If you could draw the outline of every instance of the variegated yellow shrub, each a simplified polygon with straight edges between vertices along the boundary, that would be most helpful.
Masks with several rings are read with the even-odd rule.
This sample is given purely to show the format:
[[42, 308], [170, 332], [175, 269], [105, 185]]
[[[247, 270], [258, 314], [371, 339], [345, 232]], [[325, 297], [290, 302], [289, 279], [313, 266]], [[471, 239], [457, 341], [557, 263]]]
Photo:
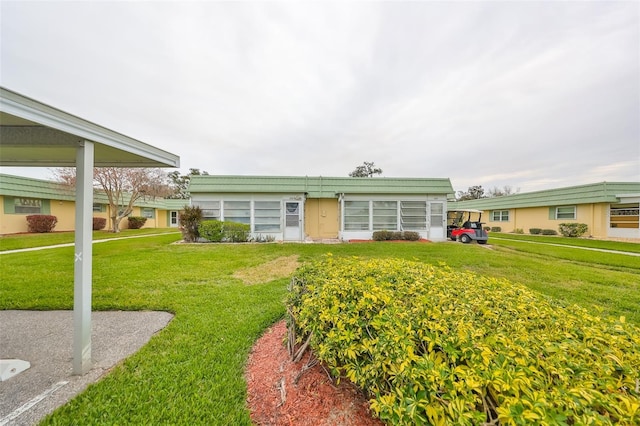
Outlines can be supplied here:
[[370, 395], [372, 411], [387, 423], [400, 425], [445, 424], [477, 425], [482, 424], [611, 424], [640, 425], [640, 330], [620, 319], [603, 318], [578, 306], [566, 306], [505, 280], [454, 271], [443, 265], [435, 266], [395, 259], [327, 258], [298, 269], [292, 281], [288, 304], [301, 339], [309, 333], [315, 354], [331, 368], [336, 377], [346, 377]]

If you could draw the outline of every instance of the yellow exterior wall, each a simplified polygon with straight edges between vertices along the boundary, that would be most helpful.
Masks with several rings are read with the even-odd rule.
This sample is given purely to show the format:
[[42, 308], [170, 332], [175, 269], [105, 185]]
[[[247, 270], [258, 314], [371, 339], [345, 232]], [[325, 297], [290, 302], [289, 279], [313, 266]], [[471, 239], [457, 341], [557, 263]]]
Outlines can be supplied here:
[[509, 221], [504, 222], [496, 221], [491, 221], [491, 214], [492, 210], [483, 211], [483, 218], [484, 226], [493, 227], [500, 227], [502, 232], [514, 232], [515, 229], [522, 229], [525, 233], [529, 233], [529, 229], [533, 228], [550, 229], [557, 231], [560, 223], [584, 223], [588, 225], [588, 229], [587, 236], [592, 236], [598, 238], [603, 238], [607, 237], [608, 231], [608, 211], [609, 205], [605, 203], [599, 203], [597, 204], [584, 204], [576, 206], [576, 215], [577, 219], [549, 219], [549, 211], [550, 207], [543, 207], [508, 209], [497, 209], [500, 210], [509, 210]]
[[311, 238], [338, 238], [339, 230], [339, 218], [338, 209], [339, 205], [337, 199], [307, 199], [305, 202], [305, 234]]
[[[53, 231], [73, 231], [75, 224], [75, 203], [71, 201], [49, 200], [50, 210], [50, 214], [58, 219]], [[28, 227], [26, 217], [31, 214], [18, 214], [12, 213], [6, 214], [3, 207], [0, 210], [0, 234], [7, 234], [28, 232]], [[4, 197], [0, 195], [0, 207], [4, 206]]]
[[0, 234], [7, 234], [24, 232], [28, 232], [28, 228], [26, 220], [26, 214], [5, 214], [4, 209], [4, 197], [0, 195]]
[[[73, 231], [75, 227], [75, 201], [50, 200], [50, 214], [57, 217], [57, 223], [53, 231]], [[4, 197], [0, 195], [0, 234], [28, 233], [28, 227], [26, 219], [27, 214], [6, 214], [4, 210]], [[155, 208], [155, 219], [148, 219], [142, 228], [168, 228], [168, 211]], [[105, 212], [93, 212], [93, 217], [100, 217], [108, 219], [104, 230], [111, 230], [110, 222], [109, 207], [107, 204]], [[120, 223], [120, 229], [128, 229], [128, 221], [125, 217]], [[139, 207], [134, 207], [132, 215], [137, 216], [141, 216], [142, 209]]]
[[56, 216], [57, 223], [53, 231], [73, 231], [75, 227], [75, 202], [69, 201], [50, 200], [50, 207], [51, 215]]

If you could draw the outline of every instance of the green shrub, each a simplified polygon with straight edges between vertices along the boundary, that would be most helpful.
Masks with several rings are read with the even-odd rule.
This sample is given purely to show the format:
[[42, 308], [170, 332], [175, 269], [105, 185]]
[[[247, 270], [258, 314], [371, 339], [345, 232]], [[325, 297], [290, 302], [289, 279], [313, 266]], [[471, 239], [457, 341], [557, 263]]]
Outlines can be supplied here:
[[199, 236], [211, 242], [221, 242], [224, 236], [223, 231], [223, 222], [216, 220], [207, 220], [201, 222], [198, 227], [198, 232]]
[[541, 231], [542, 235], [557, 235], [557, 232], [555, 230], [551, 229], [544, 229]]
[[95, 231], [99, 231], [103, 229], [107, 226], [107, 219], [103, 217], [94, 217], [93, 220], [93, 230]]
[[416, 241], [420, 240], [420, 236], [419, 232], [413, 231], [394, 231], [383, 230], [379, 231], [374, 231], [372, 236], [373, 240], [378, 241], [401, 240]]
[[223, 241], [232, 242], [248, 242], [250, 235], [250, 225], [242, 223], [227, 221], [223, 221], [223, 230], [224, 234]]
[[50, 215], [30, 215], [26, 217], [28, 228], [28, 232], [35, 233], [48, 233], [52, 231], [57, 223], [57, 217]]
[[585, 234], [588, 230], [588, 225], [583, 223], [561, 223], [559, 226], [559, 233], [565, 237], [579, 237]]
[[369, 394], [372, 412], [388, 423], [397, 425], [444, 424], [476, 425], [481, 424], [640, 424], [640, 329], [626, 323], [623, 317], [616, 320], [599, 317], [580, 307], [565, 305], [507, 281], [403, 260], [346, 258], [336, 259], [329, 255], [323, 259], [306, 265], [292, 278], [287, 304], [291, 313], [290, 328], [298, 331], [297, 341], [301, 342], [308, 335], [316, 355], [338, 377], [346, 377]]
[[487, 226], [486, 226], [482, 228], [484, 229], [484, 230], [488, 232], [491, 231], [491, 227]]
[[392, 231], [385, 230], [382, 230], [378, 231], [374, 231], [372, 236], [373, 240], [378, 241], [384, 241], [391, 240], [393, 235]]
[[403, 231], [402, 235], [402, 239], [404, 240], [411, 241], [416, 241], [420, 240], [420, 236], [419, 232], [413, 231]]
[[530, 234], [534, 235], [538, 235], [542, 233], [542, 229], [540, 228], [530, 228], [529, 231]]
[[129, 216], [128, 219], [128, 228], [131, 229], [140, 229], [146, 223], [147, 219], [147, 218], [139, 216]]
[[495, 227], [491, 227], [491, 232], [500, 232], [502, 231], [501, 227], [497, 226]]
[[196, 242], [199, 237], [198, 227], [201, 222], [203, 217], [201, 208], [198, 206], [190, 206], [186, 205], [180, 213], [179, 218], [180, 227], [182, 232], [183, 240], [186, 242]]
[[270, 242], [274, 242], [276, 239], [274, 235], [269, 235], [257, 234], [253, 239], [253, 241], [260, 243]]
[[513, 232], [513, 233], [518, 234], [524, 234], [524, 230], [521, 228], [515, 228]]

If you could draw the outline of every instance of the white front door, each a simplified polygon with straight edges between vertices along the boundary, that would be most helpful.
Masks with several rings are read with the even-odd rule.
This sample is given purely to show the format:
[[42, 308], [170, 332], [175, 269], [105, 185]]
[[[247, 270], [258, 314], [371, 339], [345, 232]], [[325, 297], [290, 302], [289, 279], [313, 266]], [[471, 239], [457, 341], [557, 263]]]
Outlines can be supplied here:
[[444, 203], [440, 202], [430, 202], [430, 217], [429, 238], [436, 241], [445, 239], [444, 214]]
[[170, 227], [178, 227], [179, 220], [178, 211], [170, 211]]
[[302, 220], [301, 211], [301, 203], [297, 201], [285, 201], [285, 217], [284, 240], [289, 241], [301, 241], [301, 224]]

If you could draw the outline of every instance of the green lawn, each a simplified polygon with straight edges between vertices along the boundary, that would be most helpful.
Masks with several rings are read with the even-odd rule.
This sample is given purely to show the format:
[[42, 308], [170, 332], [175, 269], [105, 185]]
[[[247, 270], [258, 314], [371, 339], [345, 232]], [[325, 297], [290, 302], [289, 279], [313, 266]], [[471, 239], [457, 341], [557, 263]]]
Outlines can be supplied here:
[[[444, 261], [450, 266], [519, 282], [541, 293], [598, 311], [603, 315], [626, 316], [628, 321], [640, 325], [640, 258], [615, 254], [605, 257], [600, 253], [585, 255], [583, 251], [561, 247], [536, 252], [497, 241], [484, 247], [476, 244], [444, 243], [375, 243], [330, 245], [304, 244], [190, 245], [172, 243], [181, 238], [176, 233], [159, 236], [115, 241], [94, 245], [94, 276], [93, 305], [95, 310], [165, 310], [175, 313], [175, 319], [145, 346], [107, 376], [46, 419], [44, 424], [194, 424], [249, 425], [250, 421], [245, 405], [246, 387], [243, 377], [244, 364], [252, 344], [265, 328], [283, 316], [287, 278], [249, 286], [231, 276], [239, 269], [260, 265], [283, 256], [299, 255], [301, 262], [331, 252], [336, 256], [399, 257], [437, 264]], [[0, 256], [0, 309], [72, 309], [73, 275], [73, 247], [7, 254]]]
[[[12, 234], [6, 235], [0, 235], [0, 251], [4, 251], [61, 244], [74, 243], [75, 232], [54, 232], [52, 233]], [[179, 231], [174, 228], [145, 228], [137, 230], [131, 229], [126, 229], [117, 234], [105, 230], [97, 231], [93, 231], [93, 240], [99, 240], [120, 237], [166, 233], [178, 233]]]

